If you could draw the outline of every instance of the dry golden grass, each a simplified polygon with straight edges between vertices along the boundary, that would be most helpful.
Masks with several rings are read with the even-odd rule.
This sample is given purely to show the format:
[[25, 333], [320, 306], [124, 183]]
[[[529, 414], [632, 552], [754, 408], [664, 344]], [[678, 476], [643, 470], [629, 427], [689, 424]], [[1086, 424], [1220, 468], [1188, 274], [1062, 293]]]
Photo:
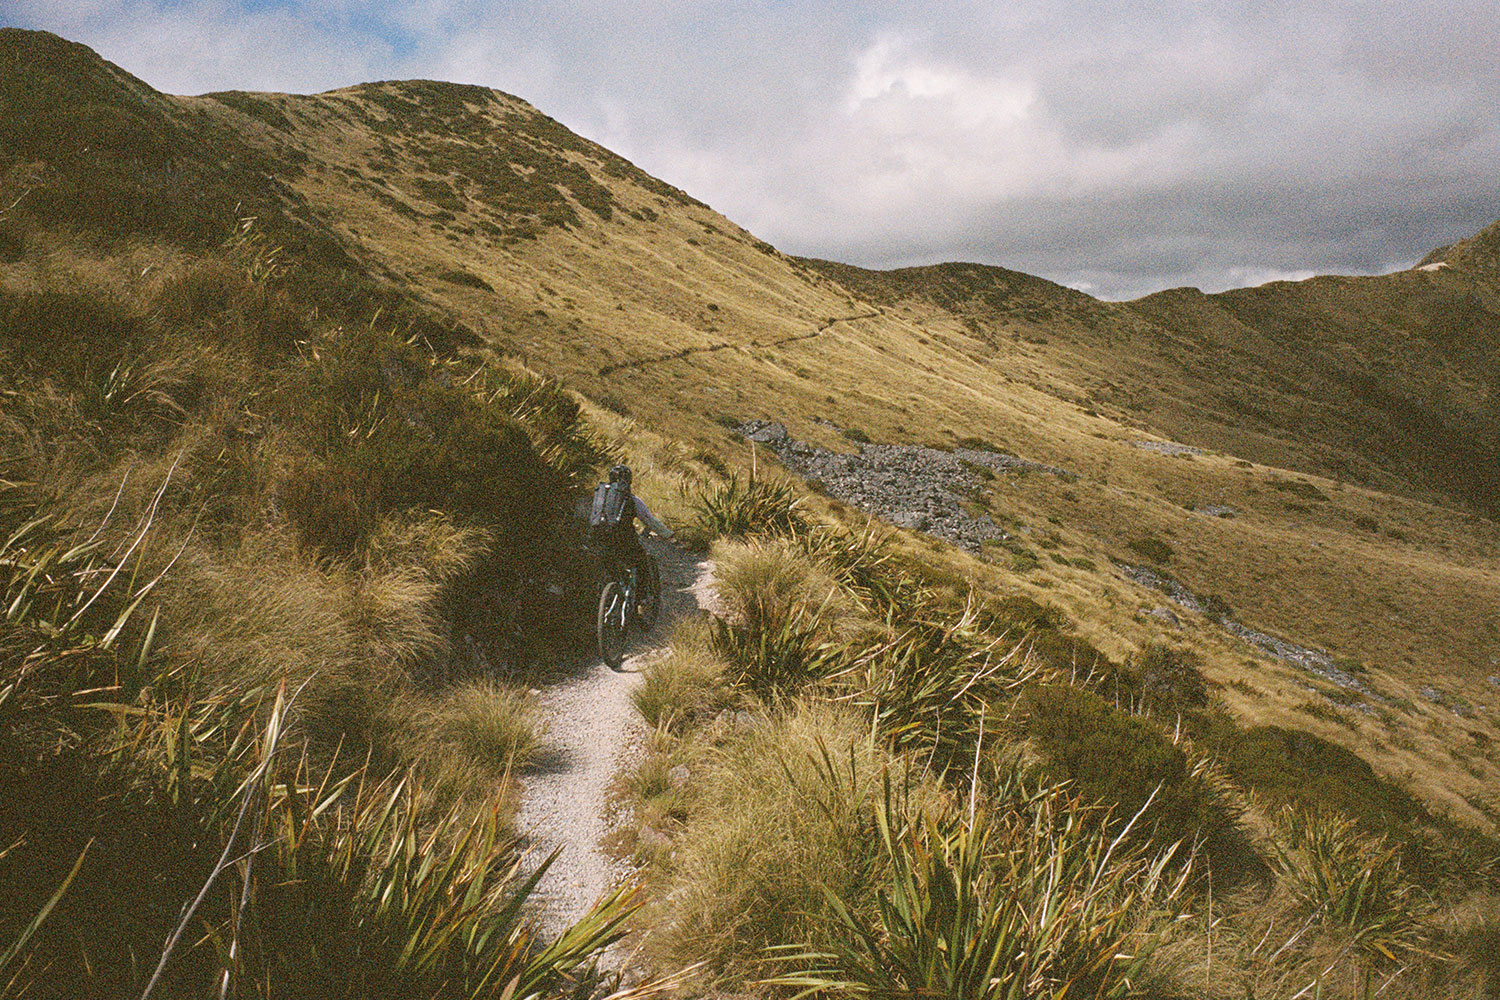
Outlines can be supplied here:
[[724, 678], [726, 665], [713, 649], [708, 623], [697, 619], [687, 619], [673, 630], [667, 655], [653, 660], [644, 668], [642, 683], [631, 692], [632, 703], [652, 729], [674, 732], [701, 725], [713, 718], [721, 711], [738, 706], [744, 700], [730, 689]]
[[[874, 440], [951, 446], [969, 437], [1076, 474], [1000, 475], [984, 503], [1019, 538], [1043, 537], [1067, 563], [972, 557], [904, 531], [893, 548], [947, 597], [1024, 595], [1065, 612], [1081, 637], [1118, 662], [1164, 638], [1200, 651], [1215, 698], [1243, 724], [1278, 724], [1347, 746], [1430, 804], [1476, 826], [1496, 823], [1500, 694], [1485, 678], [1500, 672], [1500, 530], [1444, 500], [1409, 469], [1372, 464], [1360, 440], [1338, 438], [1349, 415], [1313, 406], [1306, 430], [1228, 414], [1211, 399], [1223, 375], [1195, 363], [1215, 345], [1151, 325], [1169, 302], [1108, 306], [1017, 275], [1026, 311], [980, 310], [913, 294], [887, 297], [775, 252], [723, 218], [568, 136], [520, 100], [467, 93], [468, 115], [436, 145], [393, 83], [306, 97], [160, 99], [231, 128], [261, 155], [306, 157], [280, 176], [358, 257], [377, 261], [415, 296], [483, 336], [490, 358], [560, 378], [595, 402], [584, 410], [611, 448], [636, 466], [642, 496], [675, 527], [691, 523], [691, 491], [718, 472], [774, 464], [725, 430], [746, 417], [780, 419], [801, 440], [848, 449], [837, 428], [858, 428]], [[475, 750], [430, 763], [442, 797], [458, 798], [521, 741], [510, 693], [474, 690], [451, 703], [414, 694], [409, 669], [444, 654], [443, 591], [488, 541], [438, 518], [392, 519], [377, 526], [360, 561], [338, 566], [315, 558], [267, 515], [298, 458], [292, 443], [257, 427], [255, 371], [229, 355], [282, 333], [277, 302], [233, 263], [147, 243], [107, 245], [77, 231], [31, 228], [21, 261], [0, 266], [0, 290], [88, 290], [133, 321], [154, 318], [183, 327], [171, 354], [128, 374], [141, 399], [173, 398], [200, 382], [225, 404], [187, 420], [146, 420], [152, 441], [84, 431], [83, 404], [56, 386], [31, 386], [25, 419], [5, 414], [38, 488], [96, 524], [129, 467], [118, 524], [145, 516], [170, 469], [174, 485], [147, 563], [177, 562], [160, 595], [174, 610], [164, 650], [242, 684], [311, 680], [303, 704], [307, 725], [393, 764], [412, 760], [410, 719], [426, 713]], [[858, 748], [857, 720], [804, 710], [653, 758], [713, 767], [727, 788], [717, 803], [677, 788], [668, 815], [698, 813], [681, 846], [684, 913], [713, 922], [708, 948], [727, 969], [747, 914], [782, 906], [854, 857], [853, 841], [803, 809], [818, 774], [770, 767], [782, 743], [848, 745], [860, 788], [880, 752]], [[1180, 630], [1141, 613], [1168, 602], [1124, 579], [1111, 563], [1144, 536], [1168, 542], [1167, 570], [1195, 592], [1223, 597], [1240, 621], [1358, 661], [1381, 697], [1343, 706], [1294, 668], [1254, 652], [1209, 621], [1180, 610]], [[1336, 935], [1287, 965], [1267, 959], [1257, 934], [1285, 924], [1290, 904], [1277, 897], [1226, 929], [1225, 982], [1294, 994], [1319, 960], [1342, 961]], [[647, 683], [647, 710], [664, 730], [714, 717], [729, 703], [702, 635], [682, 634], [682, 648]], [[824, 582], [794, 551], [761, 546], [719, 550], [742, 615], [811, 600]], [[1295, 293], [1328, 303], [1365, 290], [1372, 309], [1458, 285], [1450, 275], [1315, 283]], [[545, 168], [531, 204], [498, 200], [472, 166], [510, 160], [526, 178]], [[1242, 373], [1284, 418], [1312, 390], [1260, 380], [1254, 370]], [[792, 837], [749, 826], [733, 799], [803, 823]], [[785, 885], [735, 884], [731, 863], [751, 860], [785, 876]], [[1174, 295], [1175, 316], [1189, 326], [1230, 300]], [[1177, 458], [1136, 447], [1161, 438], [1188, 441], [1206, 452]], [[224, 495], [225, 511], [192, 529], [200, 496]], [[227, 453], [239, 485], [228, 491], [204, 472]], [[670, 914], [660, 919], [686, 955], [686, 927]], [[839, 505], [809, 496], [808, 509], [843, 518]], [[1423, 697], [1426, 684], [1440, 688], [1448, 708]], [[1234, 508], [1228, 519], [1202, 513], [1210, 503]]]
[[[608, 221], [584, 210], [571, 228], [547, 228], [533, 239], [499, 245], [479, 224], [495, 213], [476, 189], [449, 222], [402, 214], [338, 172], [355, 169], [378, 184], [398, 167], [424, 173], [426, 150], [417, 134], [378, 135], [348, 116], [341, 101], [374, 108], [370, 94], [358, 89], [312, 98], [274, 98], [284, 113], [294, 107], [292, 141], [329, 169], [307, 171], [294, 182], [307, 197], [330, 207], [349, 238], [384, 259], [505, 351], [630, 415], [596, 414], [622, 445], [655, 428], [684, 443], [680, 455], [628, 446], [627, 455], [653, 473], [641, 490], [650, 503], [686, 523], [678, 492], [701, 472], [690, 453], [703, 448], [736, 465], [749, 457], [713, 420], [772, 416], [805, 440], [837, 446], [838, 436], [814, 417], [861, 428], [876, 439], [945, 444], [970, 436], [1080, 473], [1080, 482], [1065, 485], [1042, 475], [1001, 478], [992, 503], [1002, 515], [1035, 525], [1055, 518], [1082, 554], [1102, 567], [1143, 532], [1174, 540], [1173, 572], [1200, 592], [1220, 594], [1250, 625], [1284, 633], [1403, 676], [1436, 677], [1472, 702], [1495, 701], [1484, 684], [1500, 645], [1495, 595], [1500, 595], [1500, 535], [1450, 508], [1279, 470], [1308, 458], [1283, 437], [1226, 434], [1156, 409], [1165, 429], [1222, 451], [1185, 459], [1154, 454], [1133, 445], [1158, 436], [1131, 423], [1128, 408], [1087, 405], [1104, 382], [1119, 387], [1140, 349], [1131, 339], [1089, 338], [1068, 307], [1045, 319], [1007, 318], [1000, 337], [988, 324], [976, 331], [925, 298], [898, 299], [873, 318], [836, 323], [815, 339], [772, 344], [874, 309], [827, 276], [765, 249], [731, 223], [700, 206], [674, 201], [632, 179], [589, 168], [618, 205]], [[1075, 616], [1096, 634], [1134, 631], [1134, 611], [1158, 599], [1121, 583], [1111, 573], [1044, 568], [1020, 586], [1050, 589], [1090, 610]], [[524, 103], [503, 99], [483, 119], [500, 130], [525, 128], [499, 114], [531, 115]], [[1308, 504], [1274, 484], [1300, 477], [1331, 499]], [[458, 270], [479, 276], [489, 289], [444, 283], [433, 276]], [[599, 368], [685, 351], [695, 352], [598, 376]], [[1226, 504], [1242, 513], [1219, 520], [1184, 507]], [[454, 141], [480, 150], [486, 140], [476, 131]], [[402, 195], [422, 212], [432, 211], [413, 188]], [[1357, 528], [1360, 516], [1378, 521], [1380, 534]]]
[[712, 976], [725, 984], [740, 983], [776, 968], [760, 951], [765, 946], [793, 943], [816, 931], [811, 915], [826, 911], [825, 889], [844, 899], [868, 898], [876, 874], [872, 868], [876, 835], [872, 810], [880, 794], [880, 772], [890, 761], [871, 740], [867, 724], [857, 716], [825, 707], [803, 706], [783, 715], [762, 716], [719, 732], [717, 742], [692, 744], [670, 751], [667, 760], [687, 769], [690, 777], [677, 807], [687, 817], [657, 875], [660, 884], [645, 919], [652, 930], [646, 941], [654, 960], [669, 968], [706, 960]]
[[711, 550], [717, 592], [730, 618], [754, 628], [778, 628], [800, 610], [810, 611], [819, 618], [835, 622], [854, 613], [853, 602], [837, 583], [812, 561], [798, 543], [782, 539], [743, 541], [718, 540]]

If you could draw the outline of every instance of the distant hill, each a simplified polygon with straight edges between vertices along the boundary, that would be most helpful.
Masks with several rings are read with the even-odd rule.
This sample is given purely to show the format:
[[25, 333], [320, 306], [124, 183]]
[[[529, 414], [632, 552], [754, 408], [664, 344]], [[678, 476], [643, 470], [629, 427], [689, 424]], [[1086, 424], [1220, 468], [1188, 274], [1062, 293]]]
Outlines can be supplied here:
[[1500, 234], [1499, 224], [1464, 242], [1434, 253], [1414, 270], [1373, 278], [1322, 277], [1205, 295], [1195, 289], [1173, 289], [1127, 303], [1106, 303], [1038, 278], [999, 268], [960, 263], [877, 272], [821, 261], [811, 264], [883, 305], [914, 300], [956, 316], [982, 337], [1048, 336], [1068, 364], [1082, 366], [1100, 381], [1089, 397], [1094, 405], [1116, 409], [1181, 441], [1235, 452], [1256, 460], [1418, 495], [1444, 495], [1494, 518], [1500, 514], [1500, 288], [1495, 280]]

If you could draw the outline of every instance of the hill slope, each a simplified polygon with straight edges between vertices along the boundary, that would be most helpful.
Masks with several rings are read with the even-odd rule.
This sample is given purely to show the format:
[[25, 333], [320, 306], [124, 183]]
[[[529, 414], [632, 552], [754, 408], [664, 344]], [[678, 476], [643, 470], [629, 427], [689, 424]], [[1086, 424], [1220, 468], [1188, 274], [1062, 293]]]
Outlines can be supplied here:
[[[965, 499], [1008, 537], [973, 557], [944, 550], [933, 555], [964, 574], [1056, 603], [1115, 656], [1163, 637], [1202, 650], [1227, 702], [1244, 718], [1301, 727], [1355, 747], [1386, 773], [1413, 771], [1433, 799], [1481, 824], [1500, 770], [1485, 756], [1456, 760], [1446, 749], [1471, 730], [1500, 738], [1492, 676], [1500, 672], [1500, 538], [1494, 517], [1500, 295], [1493, 229], [1435, 255], [1418, 270], [1375, 278], [1322, 278], [1212, 295], [1178, 289], [1129, 303], [1106, 303], [1016, 271], [962, 264], [881, 273], [785, 256], [694, 199], [567, 130], [520, 99], [481, 88], [420, 81], [373, 83], [311, 96], [227, 93], [185, 98], [161, 95], [83, 48], [43, 34], [0, 30], [0, 195], [11, 209], [0, 242], [14, 259], [43, 235], [76, 226], [106, 254], [139, 240], [204, 247], [225, 237], [236, 215], [254, 214], [324, 295], [330, 312], [378, 304], [416, 335], [512, 356], [638, 422], [740, 464], [751, 461], [745, 442], [724, 428], [754, 418], [778, 421], [805, 444], [853, 452], [856, 441], [999, 449], [1065, 474], [999, 473]], [[1138, 582], [1165, 577], [1232, 610], [1235, 621], [1359, 665], [1380, 693], [1352, 711], [1339, 693], [1183, 604], [1161, 616], [1169, 597]]]

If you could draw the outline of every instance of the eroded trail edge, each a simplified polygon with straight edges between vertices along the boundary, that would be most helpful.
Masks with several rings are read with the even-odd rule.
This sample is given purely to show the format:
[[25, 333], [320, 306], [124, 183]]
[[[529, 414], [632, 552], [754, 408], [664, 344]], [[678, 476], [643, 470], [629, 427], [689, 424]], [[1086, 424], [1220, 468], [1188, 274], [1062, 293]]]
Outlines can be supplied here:
[[630, 693], [641, 682], [640, 666], [665, 654], [667, 638], [678, 621], [709, 606], [711, 564], [671, 544], [649, 539], [644, 542], [660, 566], [663, 592], [662, 614], [654, 630], [637, 641], [618, 673], [594, 657], [573, 678], [543, 690], [539, 697], [545, 729], [539, 763], [525, 773], [517, 826], [530, 842], [530, 865], [540, 864], [553, 850], [562, 850], [536, 890], [543, 928], [548, 934], [559, 932], [583, 916], [598, 899], [630, 876], [628, 866], [610, 857], [601, 845], [615, 825], [610, 812], [610, 788], [618, 772], [634, 763], [643, 751], [647, 729], [632, 705]]

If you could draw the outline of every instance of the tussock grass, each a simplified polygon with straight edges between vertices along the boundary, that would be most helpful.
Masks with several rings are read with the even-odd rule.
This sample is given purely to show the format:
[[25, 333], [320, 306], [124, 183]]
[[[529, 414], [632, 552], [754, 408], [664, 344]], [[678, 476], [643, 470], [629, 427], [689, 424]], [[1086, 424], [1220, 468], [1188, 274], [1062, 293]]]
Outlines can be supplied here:
[[[572, 398], [554, 383], [484, 361], [459, 361], [369, 322], [335, 328], [273, 247], [239, 233], [232, 245], [204, 256], [174, 252], [45, 258], [52, 236], [30, 233], [17, 268], [0, 273], [0, 575], [8, 618], [0, 638], [0, 795], [18, 807], [0, 818], [0, 954], [8, 987], [66, 994], [144, 992], [170, 936], [154, 995], [209, 995], [227, 978], [230, 995], [433, 996], [551, 995], [591, 981], [585, 967], [629, 907], [619, 896], [593, 922], [555, 942], [539, 941], [522, 913], [532, 888], [515, 869], [510, 773], [535, 752], [535, 714], [525, 693], [496, 683], [444, 684], [465, 674], [476, 647], [505, 667], [516, 642], [543, 648], [567, 616], [528, 575], [560, 558], [571, 487], [590, 478], [601, 453]], [[35, 906], [65, 888], [40, 925]]]
[[1402, 873], [1400, 853], [1384, 839], [1360, 835], [1352, 819], [1324, 811], [1284, 807], [1277, 816], [1276, 868], [1310, 923], [1346, 934], [1348, 946], [1367, 961], [1383, 958], [1394, 965], [1423, 952], [1428, 931], [1424, 925], [1431, 901]]
[[433, 742], [420, 751], [421, 756], [449, 754], [456, 751], [489, 771], [504, 773], [523, 768], [532, 763], [541, 745], [540, 710], [527, 689], [484, 681], [473, 681], [445, 690], [416, 716], [415, 731]]
[[833, 621], [848, 616], [852, 609], [850, 600], [834, 580], [812, 562], [801, 547], [784, 540], [760, 540], [742, 541], [720, 540], [711, 549], [717, 591], [730, 618], [752, 629], [775, 628], [787, 621], [799, 609], [810, 608], [820, 617]]
[[838, 899], [867, 899], [876, 883], [877, 833], [872, 808], [879, 796], [880, 774], [889, 761], [857, 714], [824, 706], [804, 706], [727, 735], [723, 743], [694, 758], [689, 819], [658, 876], [661, 883], [645, 916], [654, 931], [647, 944], [657, 962], [678, 966], [702, 959], [716, 979], [727, 984], [767, 974], [774, 968], [761, 950], [817, 936], [818, 914], [829, 912], [828, 892]]
[[733, 538], [760, 535], [794, 535], [806, 527], [806, 520], [800, 510], [797, 491], [789, 481], [774, 481], [752, 476], [743, 481], [733, 472], [727, 480], [702, 486], [693, 501], [700, 531], [709, 539], [721, 536]]
[[723, 710], [736, 705], [741, 700], [730, 688], [725, 678], [728, 666], [715, 651], [710, 626], [703, 619], [687, 619], [673, 630], [667, 655], [653, 661], [644, 668], [641, 683], [630, 691], [632, 702], [647, 724], [655, 729], [676, 732], [704, 724]]

